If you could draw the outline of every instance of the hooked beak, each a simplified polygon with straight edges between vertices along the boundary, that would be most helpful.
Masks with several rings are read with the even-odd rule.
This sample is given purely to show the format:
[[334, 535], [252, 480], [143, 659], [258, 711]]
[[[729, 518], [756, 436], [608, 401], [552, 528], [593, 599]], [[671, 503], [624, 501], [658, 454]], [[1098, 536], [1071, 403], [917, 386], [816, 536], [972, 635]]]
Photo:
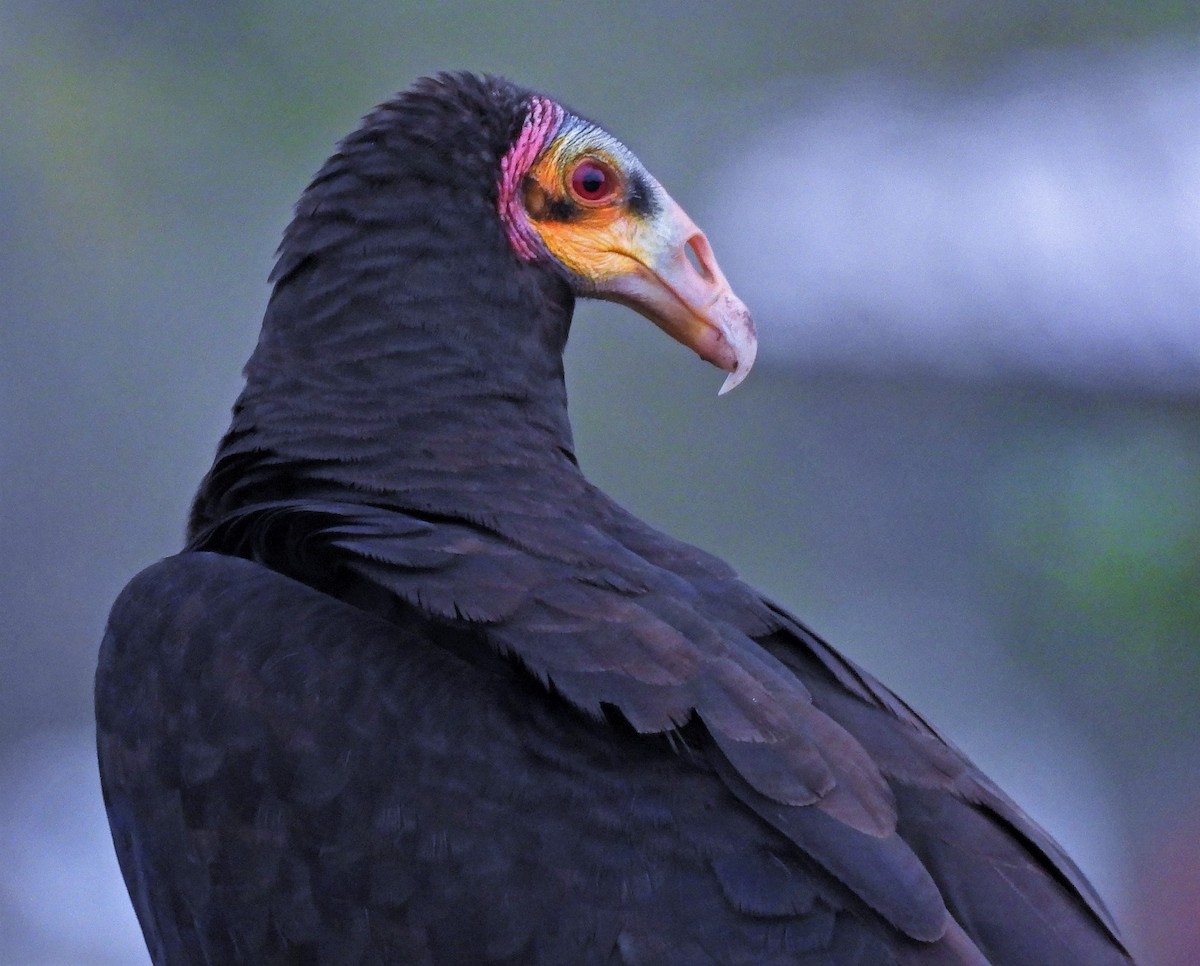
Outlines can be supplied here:
[[597, 281], [595, 296], [625, 304], [651, 320], [677, 341], [694, 350], [701, 358], [729, 373], [718, 394], [724, 395], [742, 382], [756, 360], [757, 342], [754, 324], [745, 305], [733, 292], [716, 261], [706, 237], [674, 200], [662, 192], [658, 197], [664, 208], [653, 220], [651, 232], [638, 233], [643, 236], [621, 253], [633, 261], [634, 269]]

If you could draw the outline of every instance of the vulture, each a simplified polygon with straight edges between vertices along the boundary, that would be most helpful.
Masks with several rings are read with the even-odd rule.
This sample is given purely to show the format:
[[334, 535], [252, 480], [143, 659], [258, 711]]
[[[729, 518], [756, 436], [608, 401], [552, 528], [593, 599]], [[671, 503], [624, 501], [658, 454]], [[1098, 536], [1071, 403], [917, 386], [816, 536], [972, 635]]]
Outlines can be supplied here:
[[303, 193], [278, 250], [264, 322], [228, 427], [192, 507], [185, 549], [137, 574], [115, 601], [100, 650], [95, 692], [100, 773], [114, 850], [154, 964], [526, 964], [930, 966], [1112, 966], [1131, 963], [1107, 908], [1061, 847], [912, 708], [714, 557], [642, 523], [586, 480], [574, 454], [562, 361], [576, 297], [608, 299], [631, 307], [728, 375], [723, 392], [744, 378], [756, 355], [755, 327], [699, 229], [628, 148], [601, 127], [550, 98], [495, 77], [453, 72], [425, 79], [375, 109], [343, 140]]

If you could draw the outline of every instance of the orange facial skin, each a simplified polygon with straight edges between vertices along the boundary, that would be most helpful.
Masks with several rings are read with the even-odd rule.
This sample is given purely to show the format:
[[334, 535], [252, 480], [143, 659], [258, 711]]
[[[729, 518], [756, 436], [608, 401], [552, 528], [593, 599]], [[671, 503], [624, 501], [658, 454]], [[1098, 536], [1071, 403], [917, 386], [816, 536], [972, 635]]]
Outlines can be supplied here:
[[[551, 254], [565, 266], [583, 279], [596, 283], [631, 270], [635, 251], [645, 250], [647, 225], [628, 207], [628, 183], [615, 159], [595, 149], [580, 157], [571, 152], [564, 137], [554, 141], [529, 171], [524, 186], [524, 197], [529, 218]], [[571, 190], [571, 175], [574, 167], [586, 159], [595, 159], [611, 171], [616, 182], [611, 197], [600, 203], [585, 201]]]
[[747, 375], [756, 355], [755, 327], [743, 303], [736, 297], [722, 273], [702, 232], [625, 147], [589, 124], [568, 125], [550, 141], [527, 171], [521, 187], [526, 217], [550, 255], [576, 278], [581, 294], [623, 303], [637, 310], [706, 360], [730, 373], [720, 392], [728, 392]]

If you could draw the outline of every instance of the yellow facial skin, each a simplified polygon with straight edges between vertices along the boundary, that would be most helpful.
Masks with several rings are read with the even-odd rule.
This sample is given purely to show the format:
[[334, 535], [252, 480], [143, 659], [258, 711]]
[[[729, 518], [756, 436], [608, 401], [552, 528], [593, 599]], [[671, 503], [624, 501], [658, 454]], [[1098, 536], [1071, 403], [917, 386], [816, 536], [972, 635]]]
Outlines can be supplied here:
[[[680, 207], [625, 148], [595, 128], [569, 128], [548, 145], [527, 172], [521, 189], [527, 219], [550, 255], [575, 276], [580, 294], [616, 301], [632, 307], [709, 362], [730, 373], [720, 392], [734, 388], [747, 375], [756, 355], [755, 327], [743, 303], [732, 293], [703, 234]], [[573, 176], [584, 165], [597, 165], [605, 172], [604, 188], [586, 197], [575, 186]]]
[[[647, 243], [653, 244], [654, 236], [643, 220], [628, 208], [628, 176], [618, 159], [594, 145], [591, 151], [580, 151], [571, 138], [558, 138], [529, 170], [524, 187], [525, 204], [531, 222], [550, 254], [582, 279], [595, 284], [635, 269], [633, 263], [649, 255]], [[585, 201], [573, 192], [570, 185], [571, 175], [577, 165], [588, 158], [598, 161], [612, 173], [617, 182], [612, 197], [600, 203]]]

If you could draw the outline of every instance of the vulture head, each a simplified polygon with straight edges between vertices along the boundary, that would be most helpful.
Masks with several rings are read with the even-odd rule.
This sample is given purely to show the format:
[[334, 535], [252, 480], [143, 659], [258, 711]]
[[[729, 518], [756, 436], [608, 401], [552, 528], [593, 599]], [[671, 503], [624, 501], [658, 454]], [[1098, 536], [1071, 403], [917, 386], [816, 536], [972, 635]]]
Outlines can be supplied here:
[[725, 393], [742, 381], [754, 362], [756, 347], [754, 326], [743, 303], [732, 292], [703, 233], [627, 148], [598, 126], [571, 113], [553, 101], [537, 95], [529, 97], [517, 137], [501, 159], [497, 206], [514, 253], [532, 263], [541, 263], [563, 276], [576, 294], [611, 300], [634, 308], [702, 358], [730, 373], [720, 392]]

